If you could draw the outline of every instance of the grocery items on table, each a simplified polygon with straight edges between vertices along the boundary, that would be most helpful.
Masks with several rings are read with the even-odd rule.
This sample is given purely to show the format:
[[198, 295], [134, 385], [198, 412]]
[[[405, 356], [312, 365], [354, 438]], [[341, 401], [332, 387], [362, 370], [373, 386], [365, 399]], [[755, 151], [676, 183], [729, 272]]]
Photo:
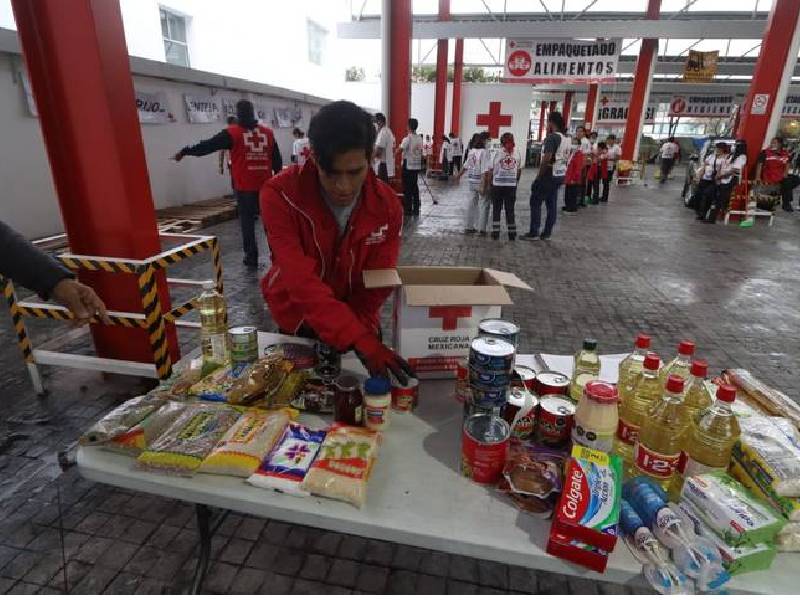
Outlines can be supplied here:
[[597, 347], [597, 341], [591, 338], [587, 338], [583, 341], [582, 348], [575, 354], [574, 370], [569, 390], [569, 394], [573, 401], [577, 403], [581, 400], [584, 386], [587, 382], [598, 378], [600, 373], [601, 363]]
[[617, 383], [620, 402], [623, 403], [632, 399], [634, 390], [636, 386], [639, 376], [642, 372], [644, 367], [644, 361], [651, 345], [651, 340], [650, 336], [640, 332], [635, 339], [633, 352], [620, 362]]
[[225, 365], [230, 359], [230, 341], [227, 329], [227, 311], [225, 297], [217, 290], [215, 282], [207, 281], [203, 285], [203, 291], [198, 299], [198, 309], [200, 314], [201, 330], [202, 368], [204, 375], [209, 373]]
[[668, 363], [662, 368], [659, 374], [659, 378], [663, 387], [666, 388], [666, 384], [670, 375], [678, 375], [685, 383], [689, 378], [692, 358], [695, 351], [695, 343], [690, 340], [682, 340], [679, 344], [677, 350], [677, 355]]
[[583, 446], [607, 453], [611, 452], [614, 438], [618, 424], [618, 404], [619, 400], [616, 385], [596, 379], [588, 382], [584, 385], [581, 399], [578, 403], [571, 437], [574, 445]]

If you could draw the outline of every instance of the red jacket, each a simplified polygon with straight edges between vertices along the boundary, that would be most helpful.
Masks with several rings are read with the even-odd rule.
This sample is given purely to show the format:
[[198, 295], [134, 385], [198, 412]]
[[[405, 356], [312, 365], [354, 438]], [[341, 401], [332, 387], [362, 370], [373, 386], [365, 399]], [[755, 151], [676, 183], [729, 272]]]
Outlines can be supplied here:
[[272, 160], [275, 141], [272, 130], [262, 125], [257, 125], [252, 131], [235, 124], [229, 126], [227, 130], [232, 142], [231, 151], [231, 170], [234, 188], [239, 191], [256, 191], [260, 190], [264, 182], [272, 176]]
[[591, 168], [590, 166], [588, 177], [590, 181], [594, 181], [598, 179], [603, 180], [608, 180], [608, 164], [607, 153], [604, 151], [595, 156]]
[[321, 196], [316, 165], [311, 160], [302, 167], [294, 165], [266, 182], [260, 193], [261, 213], [271, 253], [272, 266], [262, 281], [262, 291], [273, 318], [281, 330], [295, 332], [304, 323], [316, 332], [321, 340], [340, 350], [348, 349], [361, 337], [378, 329], [380, 308], [391, 292], [390, 288], [366, 290], [361, 272], [372, 269], [395, 268], [398, 259], [402, 224], [402, 207], [395, 193], [389, 186], [378, 180], [370, 169], [344, 237], [338, 241], [336, 220]]
[[584, 153], [580, 149], [578, 145], [578, 149], [574, 150], [572, 155], [569, 160], [564, 180], [564, 185], [574, 185], [582, 183], [582, 175], [586, 160]]

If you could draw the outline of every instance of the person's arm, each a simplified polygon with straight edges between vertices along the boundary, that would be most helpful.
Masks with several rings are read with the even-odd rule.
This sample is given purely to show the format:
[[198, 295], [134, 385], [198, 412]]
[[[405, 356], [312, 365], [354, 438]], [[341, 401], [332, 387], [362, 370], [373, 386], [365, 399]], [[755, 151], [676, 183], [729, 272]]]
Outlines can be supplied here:
[[232, 140], [227, 130], [223, 130], [214, 136], [191, 146], [186, 146], [173, 156], [174, 160], [178, 162], [185, 156], [204, 156], [222, 150], [230, 150], [232, 147]]
[[753, 181], [760, 182], [761, 180], [762, 168], [766, 158], [766, 154], [763, 150], [759, 155], [757, 162], [756, 170], [755, 175], [755, 180]]
[[275, 142], [273, 143], [272, 164], [273, 174], [277, 174], [282, 170], [283, 166], [283, 161], [278, 144]]
[[219, 171], [220, 175], [223, 175], [224, 173], [225, 154], [225, 150], [221, 150], [218, 154], [219, 164]]
[[552, 172], [552, 167], [557, 149], [558, 148], [552, 137], [548, 135], [542, 147], [542, 156], [539, 170], [535, 179], [538, 180], [543, 177], [543, 176]]

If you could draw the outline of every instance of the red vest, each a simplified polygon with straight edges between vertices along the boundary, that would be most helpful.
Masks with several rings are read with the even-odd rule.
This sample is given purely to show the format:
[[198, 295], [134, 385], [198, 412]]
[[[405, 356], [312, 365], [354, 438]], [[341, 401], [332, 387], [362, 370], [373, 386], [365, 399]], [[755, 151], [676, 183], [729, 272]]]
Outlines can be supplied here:
[[230, 125], [227, 130], [232, 139], [231, 158], [231, 167], [234, 189], [238, 191], [259, 191], [263, 183], [272, 176], [272, 159], [275, 141], [272, 130], [261, 125], [257, 125], [254, 129], [248, 130], [238, 125]]
[[774, 151], [770, 148], [765, 149], [765, 159], [762, 168], [761, 177], [767, 184], [776, 184], [783, 180], [786, 169], [786, 165], [790, 158], [789, 154], [786, 150]]

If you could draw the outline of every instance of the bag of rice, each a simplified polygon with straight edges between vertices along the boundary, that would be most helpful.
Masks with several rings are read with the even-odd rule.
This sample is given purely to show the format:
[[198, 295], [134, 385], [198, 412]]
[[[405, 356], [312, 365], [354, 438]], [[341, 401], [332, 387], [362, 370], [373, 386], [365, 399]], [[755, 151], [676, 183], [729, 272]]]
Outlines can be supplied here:
[[234, 425], [241, 415], [240, 411], [226, 405], [203, 402], [197, 402], [186, 406], [185, 410], [177, 418], [137, 459], [137, 468], [188, 476], [196, 470], [226, 432]]
[[139, 423], [150, 414], [166, 403], [169, 398], [167, 394], [157, 391], [153, 391], [147, 394], [130, 399], [107, 414], [85, 432], [79, 439], [80, 445], [96, 445], [103, 444], [118, 435], [124, 433]]
[[300, 485], [303, 481], [326, 436], [326, 430], [315, 430], [296, 423], [290, 423], [285, 429], [279, 442], [267, 456], [254, 474], [246, 480], [255, 486], [279, 491], [298, 496], [306, 496], [310, 494], [301, 490]]
[[257, 409], [250, 409], [245, 411], [233, 427], [225, 434], [199, 468], [198, 472], [244, 477], [248, 477], [254, 473], [267, 453], [271, 450], [292, 416], [296, 416], [298, 412], [289, 410], [266, 411]]
[[377, 458], [377, 453], [381, 438], [380, 434], [361, 427], [341, 426], [334, 426], [329, 432], [318, 455], [301, 486], [302, 489], [312, 494], [347, 502], [361, 509], [366, 500], [367, 485], [373, 466]]
[[188, 404], [182, 402], [170, 401], [149, 415], [140, 423], [134, 426], [126, 432], [116, 436], [107, 443], [104, 447], [110, 450], [136, 456], [140, 454], [148, 446], [154, 442], [177, 418]]

